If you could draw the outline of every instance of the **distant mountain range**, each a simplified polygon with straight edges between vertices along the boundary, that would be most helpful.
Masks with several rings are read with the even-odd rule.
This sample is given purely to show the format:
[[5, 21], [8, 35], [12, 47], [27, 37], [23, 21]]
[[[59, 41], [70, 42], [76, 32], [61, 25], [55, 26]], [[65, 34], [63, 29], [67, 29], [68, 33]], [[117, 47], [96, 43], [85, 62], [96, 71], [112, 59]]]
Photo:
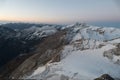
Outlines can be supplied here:
[[64, 26], [66, 25], [59, 25], [41, 24], [37, 24], [17, 23], [8, 23], [10, 24], [6, 24], [0, 25], [0, 67], [1, 65], [0, 72], [0, 79], [28, 79], [49, 80], [120, 80], [120, 30], [119, 28], [109, 27], [104, 27], [90, 26], [84, 23], [78, 23], [70, 25]]

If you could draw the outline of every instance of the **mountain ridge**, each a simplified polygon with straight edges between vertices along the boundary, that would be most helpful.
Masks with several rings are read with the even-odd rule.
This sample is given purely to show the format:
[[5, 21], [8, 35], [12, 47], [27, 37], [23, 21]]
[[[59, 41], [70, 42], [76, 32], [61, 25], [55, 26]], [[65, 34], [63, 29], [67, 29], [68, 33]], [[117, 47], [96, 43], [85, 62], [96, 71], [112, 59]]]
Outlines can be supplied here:
[[[24, 39], [27, 40], [33, 40], [38, 38], [36, 38], [30, 38], [30, 37], [31, 36], [35, 36], [33, 34], [37, 32], [38, 33], [42, 31], [51, 30], [52, 34], [48, 33], [47, 32], [48, 35], [44, 37], [39, 37], [39, 36], [35, 34], [39, 39], [43, 39], [42, 43], [39, 43], [35, 44], [35, 50], [31, 51], [32, 54], [19, 64], [16, 68], [11, 71], [11, 75], [9, 74], [7, 78], [5, 73], [3, 78], [16, 79], [34, 79], [53, 80], [60, 79], [61, 77], [66, 79], [73, 80], [92, 80], [98, 77], [103, 74], [108, 74], [113, 77], [115, 78], [119, 78], [119, 74], [120, 66], [119, 68], [120, 52], [119, 48], [120, 38], [120, 29], [116, 28], [112, 28], [96, 27], [81, 23], [78, 23], [66, 26], [57, 28], [53, 26], [54, 27], [44, 26], [43, 28], [33, 27], [26, 29], [28, 30], [24, 32], [32, 32], [30, 33], [32, 34], [28, 33], [30, 36], [27, 35]], [[105, 65], [105, 66], [101, 66], [99, 70], [97, 67], [101, 65]], [[108, 66], [109, 68], [105, 70], [106, 66]], [[2, 72], [0, 76], [3, 76]], [[85, 61], [85, 63], [82, 62]], [[89, 65], [89, 67], [86, 66]]]

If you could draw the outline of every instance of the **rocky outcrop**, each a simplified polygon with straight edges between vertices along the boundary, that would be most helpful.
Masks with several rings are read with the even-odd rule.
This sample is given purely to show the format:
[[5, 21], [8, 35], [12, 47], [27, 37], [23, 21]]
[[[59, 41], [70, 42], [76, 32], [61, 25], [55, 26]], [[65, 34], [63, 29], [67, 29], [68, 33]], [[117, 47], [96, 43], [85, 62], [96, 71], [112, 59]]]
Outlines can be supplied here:
[[[114, 58], [114, 56], [120, 56], [120, 43], [114, 45], [116, 46], [116, 47], [107, 51], [106, 50], [103, 54], [103, 56], [109, 58], [107, 59], [113, 60]], [[119, 58], [114, 62], [120, 64], [120, 59]]]
[[110, 76], [111, 75], [106, 74], [104, 74], [98, 78], [94, 79], [95, 80], [116, 80], [114, 79]]

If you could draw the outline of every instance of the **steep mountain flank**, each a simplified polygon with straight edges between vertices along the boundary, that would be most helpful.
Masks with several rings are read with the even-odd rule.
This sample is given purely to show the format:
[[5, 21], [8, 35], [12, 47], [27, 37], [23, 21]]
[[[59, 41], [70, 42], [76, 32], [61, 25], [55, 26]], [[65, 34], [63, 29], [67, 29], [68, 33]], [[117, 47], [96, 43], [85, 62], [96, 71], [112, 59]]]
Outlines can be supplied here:
[[62, 48], [65, 43], [65, 36], [66, 32], [65, 30], [63, 31], [57, 32], [57, 33], [53, 35], [46, 38], [45, 39], [41, 44], [37, 45], [37, 49], [33, 52], [33, 55], [28, 58], [13, 71], [9, 77], [9, 79], [17, 79], [21, 77], [25, 74], [27, 75], [28, 74], [34, 70], [39, 66], [41, 65], [45, 65], [48, 61], [52, 60], [53, 61], [58, 61], [59, 59], [58, 60], [59, 56], [59, 52], [63, 49]]

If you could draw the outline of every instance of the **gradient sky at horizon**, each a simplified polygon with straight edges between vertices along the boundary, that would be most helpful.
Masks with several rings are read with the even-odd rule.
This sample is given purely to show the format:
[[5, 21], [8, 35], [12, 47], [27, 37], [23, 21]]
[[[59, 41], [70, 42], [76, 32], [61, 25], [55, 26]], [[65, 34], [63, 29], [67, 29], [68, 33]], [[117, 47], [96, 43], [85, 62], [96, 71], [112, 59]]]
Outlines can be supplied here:
[[35, 22], [52, 23], [68, 23], [79, 22], [106, 22], [120, 22], [120, 5], [119, 7], [120, 0], [0, 0], [0, 20], [5, 21], [16, 21]]

